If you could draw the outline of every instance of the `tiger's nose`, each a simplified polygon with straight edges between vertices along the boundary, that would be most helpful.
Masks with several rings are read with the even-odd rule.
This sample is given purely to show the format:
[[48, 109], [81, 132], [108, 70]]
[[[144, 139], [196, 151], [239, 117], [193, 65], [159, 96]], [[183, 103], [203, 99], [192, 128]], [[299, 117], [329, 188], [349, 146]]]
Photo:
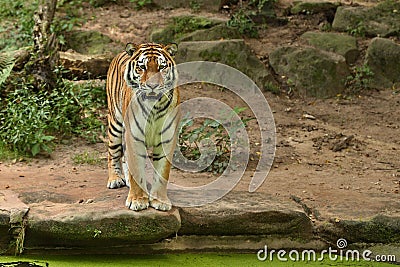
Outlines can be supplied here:
[[146, 82], [147, 87], [151, 88], [153, 90], [159, 86], [160, 86], [159, 77], [156, 76], [158, 75], [154, 75], [150, 77]]
[[155, 82], [146, 82], [147, 87], [148, 87], [153, 90], [159, 86], [159, 83]]

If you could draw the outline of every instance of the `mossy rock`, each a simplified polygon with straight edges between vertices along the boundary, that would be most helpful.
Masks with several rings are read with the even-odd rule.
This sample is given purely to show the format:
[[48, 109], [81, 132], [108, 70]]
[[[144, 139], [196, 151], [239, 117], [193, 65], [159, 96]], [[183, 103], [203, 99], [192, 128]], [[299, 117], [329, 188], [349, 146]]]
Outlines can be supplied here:
[[120, 206], [115, 203], [97, 202], [83, 205], [77, 204], [59, 204], [47, 202], [47, 205], [36, 204], [32, 204], [28, 220], [28, 226], [25, 247], [51, 247], [55, 246], [67, 248], [70, 247], [105, 247], [118, 246], [132, 244], [144, 244], [157, 242], [177, 232], [180, 227], [180, 218], [179, 213], [176, 209], [166, 212], [162, 212], [151, 209], [140, 212], [134, 212], [123, 207], [123, 202]]
[[381, 36], [379, 37], [400, 36], [400, 1], [388, 0], [381, 3], [374, 7], [350, 7], [342, 6], [338, 8], [332, 25], [334, 30], [348, 32], [354, 35], [372, 37]]
[[348, 64], [352, 64], [356, 62], [360, 53], [357, 46], [357, 42], [356, 38], [348, 35], [337, 33], [332, 33], [310, 32], [306, 32], [300, 37], [304, 40], [310, 45], [315, 47], [329, 52], [333, 52], [343, 56]]
[[[185, 37], [196, 31], [201, 30], [209, 29], [224, 22], [217, 20], [212, 20], [204, 17], [190, 16], [181, 16], [177, 17], [174, 17], [170, 23], [166, 27], [161, 29], [157, 29], [150, 34], [150, 40], [153, 42], [166, 44], [171, 42], [178, 43], [185, 38], [191, 38], [189, 37]], [[204, 33], [201, 35], [204, 36]], [[222, 31], [219, 32], [222, 33]]]
[[193, 8], [196, 6], [202, 10], [204, 10], [214, 12], [219, 11], [222, 7], [225, 2], [226, 4], [226, 0], [190, 0], [192, 1], [184, 0], [152, 0], [152, 4], [153, 4], [157, 7], [164, 9], [188, 8]]
[[319, 226], [318, 232], [320, 232], [321, 236], [333, 242], [340, 238], [344, 238], [351, 243], [378, 243], [387, 244], [400, 242], [400, 217], [390, 217], [383, 215], [378, 215], [372, 218], [368, 218], [361, 220], [336, 220]]
[[[183, 63], [193, 61], [206, 61], [222, 63], [237, 69], [245, 74], [257, 84], [260, 88], [269, 89], [270, 85], [275, 83], [274, 79], [270, 72], [266, 68], [264, 64], [251, 52], [250, 48], [246, 45], [242, 39], [235, 39], [231, 40], [207, 41], [180, 42], [178, 52], [176, 56], [176, 63]], [[216, 72], [215, 75], [219, 75]]]
[[241, 35], [237, 29], [230, 27], [229, 27], [225, 24], [219, 24], [209, 29], [199, 30], [196, 31], [191, 33], [186, 34], [178, 41], [211, 41], [215, 40], [232, 39], [237, 39], [241, 38]]
[[98, 54], [102, 54], [110, 51], [110, 45], [113, 41], [111, 38], [99, 32], [95, 31], [84, 31], [77, 30], [69, 32], [65, 35], [66, 46], [64, 50], [71, 49], [82, 54], [87, 54], [91, 55]]
[[395, 84], [400, 83], [400, 45], [396, 43], [389, 39], [381, 38], [374, 38], [371, 42], [367, 50], [366, 54], [365, 65], [373, 72], [373, 76], [371, 80], [371, 86], [375, 88], [391, 88]]
[[337, 54], [327, 52], [311, 47], [283, 46], [270, 53], [270, 64], [277, 74], [282, 76], [286, 76], [295, 87], [301, 95], [311, 96], [321, 98], [327, 98], [335, 96], [343, 92], [345, 88], [346, 79], [350, 73], [344, 57]]

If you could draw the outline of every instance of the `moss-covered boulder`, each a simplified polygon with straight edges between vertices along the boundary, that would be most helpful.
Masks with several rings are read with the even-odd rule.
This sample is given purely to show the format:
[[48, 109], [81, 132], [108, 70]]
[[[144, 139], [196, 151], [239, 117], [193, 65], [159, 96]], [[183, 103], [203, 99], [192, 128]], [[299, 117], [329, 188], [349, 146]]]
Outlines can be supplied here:
[[396, 0], [387, 0], [374, 7], [350, 7], [342, 6], [338, 8], [332, 25], [333, 29], [339, 31], [345, 31], [357, 35], [362, 35], [374, 37], [377, 36], [383, 37], [394, 36], [400, 36], [400, 2]]
[[191, 33], [186, 34], [180, 38], [180, 41], [209, 41], [216, 40], [233, 39], [237, 39], [241, 38], [241, 35], [237, 29], [230, 27], [229, 27], [224, 23], [215, 26], [209, 29], [199, 30], [196, 31]]
[[295, 3], [292, 8], [291, 6], [290, 13], [293, 14], [313, 14], [322, 13], [329, 14], [333, 17], [339, 4], [338, 3], [324, 2], [295, 2]]
[[65, 49], [63, 50], [71, 49], [79, 53], [92, 55], [95, 54], [100, 54], [105, 53], [111, 51], [114, 46], [110, 44], [113, 42], [111, 38], [99, 32], [95, 31], [87, 31], [75, 30], [65, 34]]
[[[158, 43], [162, 43], [166, 44], [171, 42], [178, 43], [183, 40], [200, 40], [203, 38], [207, 38], [207, 29], [210, 29], [217, 25], [223, 24], [223, 21], [210, 19], [205, 17], [197, 16], [179, 16], [177, 17], [173, 17], [170, 23], [165, 27], [161, 29], [155, 29], [150, 35], [150, 41]], [[228, 36], [230, 32], [225, 28], [219, 28], [211, 30], [211, 34], [217, 38], [219, 34], [223, 37]], [[199, 37], [194, 36], [196, 31]], [[200, 30], [205, 30], [203, 32]]]
[[160, 8], [166, 9], [183, 8], [190, 8], [194, 9], [201, 8], [201, 10], [212, 11], [219, 11], [222, 7], [225, 2], [226, 4], [226, 1], [222, 0], [194, 0], [190, 1], [186, 0], [152, 0], [152, 4]]
[[357, 42], [356, 38], [348, 35], [336, 33], [318, 32], [305, 32], [301, 37], [306, 43], [315, 47], [329, 52], [333, 52], [343, 56], [348, 64], [352, 64], [356, 62], [360, 53], [357, 46]]
[[274, 78], [266, 68], [264, 64], [251, 52], [250, 48], [246, 45], [242, 39], [236, 39], [232, 40], [208, 41], [186, 42], [180, 43], [176, 60], [177, 63], [181, 63], [193, 61], [208, 61], [222, 63], [230, 66], [242, 72], [248, 76], [261, 88], [267, 89], [269, 85], [274, 82]]
[[270, 55], [270, 64], [277, 74], [287, 77], [291, 84], [293, 84], [300, 94], [322, 98], [326, 98], [334, 96], [342, 92], [345, 88], [346, 79], [350, 73], [344, 57], [340, 55], [324, 51], [310, 47], [284, 46], [273, 51]]
[[400, 83], [400, 45], [395, 43], [389, 39], [381, 38], [374, 38], [369, 45], [366, 54], [365, 65], [369, 67], [373, 74], [371, 81], [371, 86], [377, 88], [389, 88], [393, 86], [393, 84]]

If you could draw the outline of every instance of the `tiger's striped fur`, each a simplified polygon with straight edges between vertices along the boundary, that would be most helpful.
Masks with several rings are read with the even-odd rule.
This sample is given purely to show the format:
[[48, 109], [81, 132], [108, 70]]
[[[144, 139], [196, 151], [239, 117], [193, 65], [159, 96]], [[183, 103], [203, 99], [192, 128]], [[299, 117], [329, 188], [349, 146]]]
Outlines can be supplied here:
[[[114, 58], [108, 70], [106, 87], [108, 104], [108, 135], [109, 139], [108, 152], [108, 188], [116, 188], [126, 185], [130, 186], [125, 206], [136, 211], [148, 208], [149, 205], [158, 210], [171, 210], [171, 203], [167, 196], [167, 184], [169, 177], [173, 152], [177, 141], [177, 128], [179, 124], [180, 114], [177, 108], [179, 101], [179, 92], [176, 86], [177, 78], [177, 73], [173, 57], [177, 47], [173, 44], [167, 46], [151, 43], [138, 45], [128, 44], [125, 50]], [[145, 174], [145, 164], [147, 151], [149, 147], [153, 147], [153, 163], [154, 171], [152, 189], [148, 193]], [[121, 160], [124, 155], [128, 168], [124, 173]]]

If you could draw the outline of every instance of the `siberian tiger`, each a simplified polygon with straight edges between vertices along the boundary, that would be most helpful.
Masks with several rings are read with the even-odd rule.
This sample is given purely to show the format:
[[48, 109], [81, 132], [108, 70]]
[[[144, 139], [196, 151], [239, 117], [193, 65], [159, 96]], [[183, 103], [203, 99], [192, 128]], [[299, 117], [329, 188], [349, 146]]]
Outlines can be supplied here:
[[[145, 209], [150, 206], [158, 210], [166, 211], [171, 209], [171, 203], [167, 196], [167, 184], [169, 177], [172, 156], [177, 140], [177, 130], [180, 118], [180, 113], [177, 107], [179, 103], [179, 92], [176, 86], [177, 80], [177, 71], [173, 57], [177, 50], [177, 44], [164, 45], [149, 43], [137, 45], [128, 43], [124, 51], [114, 58], [108, 70], [106, 87], [108, 104], [108, 135], [109, 139], [108, 150], [108, 188], [118, 188], [126, 185], [130, 186], [126, 204], [128, 208], [137, 211]], [[152, 159], [154, 170], [153, 180], [150, 192], [148, 192], [145, 174], [145, 164], [147, 153], [147, 149], [153, 147]], [[121, 161], [123, 155], [129, 168], [124, 171], [124, 167]]]

